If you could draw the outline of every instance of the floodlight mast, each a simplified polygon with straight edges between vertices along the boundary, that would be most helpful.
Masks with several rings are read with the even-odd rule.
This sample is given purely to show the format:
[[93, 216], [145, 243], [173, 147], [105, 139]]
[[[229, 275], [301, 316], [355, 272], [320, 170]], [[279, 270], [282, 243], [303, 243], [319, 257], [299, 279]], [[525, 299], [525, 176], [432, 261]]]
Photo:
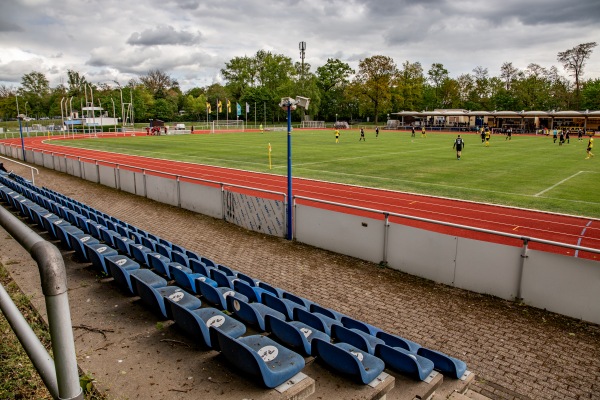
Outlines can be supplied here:
[[286, 229], [287, 227], [286, 237], [289, 241], [293, 239], [293, 202], [292, 179], [292, 159], [291, 136], [292, 127], [291, 126], [291, 111], [296, 109], [299, 106], [306, 109], [311, 99], [299, 96], [295, 99], [288, 97], [282, 98], [279, 105], [282, 109], [287, 110], [287, 125], [288, 129], [287, 142], [287, 181], [288, 185], [287, 190], [287, 218]]

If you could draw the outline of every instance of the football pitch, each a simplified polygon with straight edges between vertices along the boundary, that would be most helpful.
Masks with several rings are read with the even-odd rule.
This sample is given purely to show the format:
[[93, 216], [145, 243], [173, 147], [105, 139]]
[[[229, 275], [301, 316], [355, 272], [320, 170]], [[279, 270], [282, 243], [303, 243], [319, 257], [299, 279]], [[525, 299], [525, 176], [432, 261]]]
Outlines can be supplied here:
[[[366, 141], [359, 141], [358, 130], [341, 130], [340, 143], [335, 143], [333, 130], [293, 130], [292, 138], [293, 176], [447, 197], [600, 218], [600, 155], [586, 160], [587, 137], [582, 142], [572, 137], [569, 144], [559, 145], [551, 137], [516, 135], [509, 141], [501, 134], [492, 135], [489, 147], [485, 147], [477, 134], [462, 134], [466, 144], [460, 161], [456, 159], [456, 153], [452, 147], [456, 134], [428, 132], [425, 139], [418, 131], [413, 139], [410, 132], [381, 131], [377, 139], [373, 130], [366, 131]], [[287, 174], [287, 132], [244, 132], [190, 135], [148, 136], [97, 138], [65, 141], [53, 140], [53, 144], [227, 167], [283, 175]], [[272, 148], [271, 156], [272, 169], [269, 169], [268, 145]]]

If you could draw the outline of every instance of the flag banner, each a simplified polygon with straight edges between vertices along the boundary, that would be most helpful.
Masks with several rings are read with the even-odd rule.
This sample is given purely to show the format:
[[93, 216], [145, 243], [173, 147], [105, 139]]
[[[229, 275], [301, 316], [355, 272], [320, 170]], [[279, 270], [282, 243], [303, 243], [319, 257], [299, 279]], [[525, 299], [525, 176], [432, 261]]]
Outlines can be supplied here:
[[217, 108], [218, 112], [222, 112], [222, 103], [219, 99], [217, 102]]
[[241, 105], [238, 103], [236, 103], [236, 106], [237, 116], [241, 116], [242, 112]]
[[211, 104], [208, 102], [206, 102], [206, 105], [207, 113], [211, 113], [212, 112], [211, 108]]
[[246, 101], [246, 114], [250, 112], [250, 106]]
[[227, 108], [227, 112], [230, 113], [231, 111], [231, 103], [229, 99], [226, 99]]

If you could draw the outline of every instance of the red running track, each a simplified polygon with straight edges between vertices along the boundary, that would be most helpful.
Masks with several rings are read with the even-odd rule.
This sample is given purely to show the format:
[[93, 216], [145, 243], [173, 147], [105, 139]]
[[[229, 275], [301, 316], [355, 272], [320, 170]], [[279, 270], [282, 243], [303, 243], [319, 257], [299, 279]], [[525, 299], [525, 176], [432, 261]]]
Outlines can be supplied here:
[[[298, 178], [293, 178], [294, 195], [399, 214], [424, 218], [517, 235], [592, 248], [600, 250], [600, 220], [552, 213], [413, 194]], [[27, 138], [26, 147], [73, 157], [90, 158], [109, 163], [114, 163], [159, 171], [166, 173], [285, 193], [287, 190], [287, 180], [285, 176], [251, 172], [234, 169], [100, 151], [60, 147], [44, 142], [45, 138]], [[404, 218], [392, 216], [389, 221], [448, 234], [522, 247], [522, 240], [411, 220]], [[600, 255], [588, 252], [574, 252], [576, 250], [530, 242], [529, 248], [593, 259], [600, 259]], [[383, 219], [383, 215], [358, 210], [312, 202], [312, 206], [374, 218]], [[5, 141], [20, 146], [19, 139]], [[310, 202], [299, 199], [297, 204], [306, 204]]]

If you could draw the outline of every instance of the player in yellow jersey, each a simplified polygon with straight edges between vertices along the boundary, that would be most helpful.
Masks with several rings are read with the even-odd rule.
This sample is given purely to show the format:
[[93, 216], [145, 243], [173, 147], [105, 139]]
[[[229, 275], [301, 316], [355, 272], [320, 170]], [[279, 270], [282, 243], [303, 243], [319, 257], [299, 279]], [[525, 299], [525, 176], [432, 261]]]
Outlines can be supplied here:
[[426, 129], [424, 125], [421, 130], [422, 138], [426, 138]]
[[334, 133], [335, 135], [336, 143], [340, 143], [339, 142], [340, 133], [338, 129], [335, 129]]
[[489, 147], [490, 140], [491, 136], [491, 132], [490, 130], [486, 128], [485, 133], [485, 146], [488, 147]]
[[591, 136], [588, 142], [587, 151], [587, 155], [586, 159], [590, 159], [589, 158], [594, 156], [593, 152], [592, 154], [592, 150], [594, 142], [593, 136], [592, 138]]

